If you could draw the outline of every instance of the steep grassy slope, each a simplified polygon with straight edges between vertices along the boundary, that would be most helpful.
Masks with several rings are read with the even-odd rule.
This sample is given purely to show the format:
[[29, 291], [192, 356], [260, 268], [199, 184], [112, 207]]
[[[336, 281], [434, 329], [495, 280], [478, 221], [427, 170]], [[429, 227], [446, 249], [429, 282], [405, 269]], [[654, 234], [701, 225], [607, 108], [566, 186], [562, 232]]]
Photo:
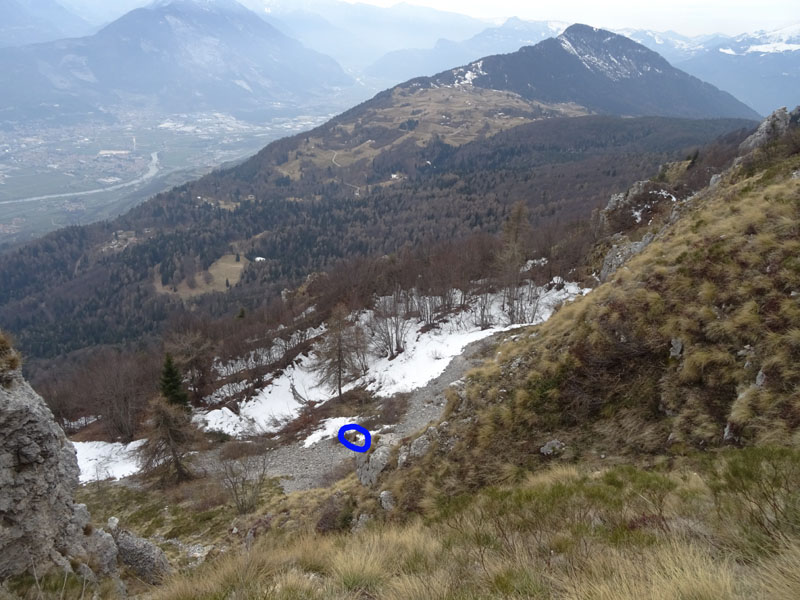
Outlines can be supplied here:
[[537, 468], [541, 461], [539, 447], [556, 436], [567, 444], [569, 457], [579, 461], [603, 454], [643, 462], [729, 444], [768, 444], [797, 445], [800, 440], [800, 368], [800, 261], [800, 180], [794, 175], [800, 166], [798, 135], [795, 129], [790, 137], [752, 155], [717, 185], [698, 194], [677, 210], [680, 218], [657, 235], [653, 243], [590, 295], [561, 310], [549, 322], [499, 349], [498, 358], [475, 374], [465, 394], [453, 399], [452, 437], [457, 441], [433, 480], [445, 494], [499, 481], [510, 467]]

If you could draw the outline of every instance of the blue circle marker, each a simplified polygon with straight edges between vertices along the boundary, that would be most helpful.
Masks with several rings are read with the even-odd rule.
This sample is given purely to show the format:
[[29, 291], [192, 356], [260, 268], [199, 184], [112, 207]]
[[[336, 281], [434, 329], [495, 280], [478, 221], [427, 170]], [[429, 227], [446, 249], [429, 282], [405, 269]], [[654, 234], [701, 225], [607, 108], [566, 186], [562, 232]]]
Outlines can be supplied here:
[[[371, 445], [371, 434], [367, 429], [356, 424], [350, 424], [341, 427], [338, 432], [338, 440], [347, 448], [355, 452], [363, 453], [368, 451]], [[365, 439], [364, 445], [360, 446], [350, 442], [350, 441], [345, 438], [345, 433], [349, 431], [356, 431], [364, 435]]]

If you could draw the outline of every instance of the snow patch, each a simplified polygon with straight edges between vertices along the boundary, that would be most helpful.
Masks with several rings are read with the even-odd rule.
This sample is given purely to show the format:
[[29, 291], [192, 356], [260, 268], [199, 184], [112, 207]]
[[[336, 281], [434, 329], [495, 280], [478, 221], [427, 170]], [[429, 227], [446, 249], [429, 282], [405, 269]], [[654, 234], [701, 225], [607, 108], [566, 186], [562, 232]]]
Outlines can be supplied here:
[[483, 70], [483, 61], [478, 61], [467, 66], [469, 67], [456, 69], [454, 72], [455, 81], [453, 85], [457, 87], [466, 86], [472, 86], [474, 80], [481, 76], [486, 74]]
[[800, 44], [795, 43], [777, 42], [772, 43], [753, 45], [746, 50], [746, 53], [776, 53], [800, 51]]
[[548, 259], [544, 257], [541, 258], [528, 260], [525, 265], [520, 268], [520, 273], [524, 273], [538, 266], [546, 266], [548, 263]]
[[349, 424], [358, 422], [358, 417], [336, 417], [327, 419], [321, 422], [321, 427], [307, 437], [303, 442], [303, 447], [308, 448], [325, 439], [336, 437], [340, 428]]
[[[367, 375], [361, 380], [347, 385], [345, 391], [362, 384], [379, 397], [388, 397], [396, 393], [407, 392], [423, 387], [443, 373], [453, 358], [461, 354], [467, 345], [499, 332], [540, 323], [548, 319], [559, 304], [590, 292], [575, 283], [569, 283], [557, 277], [547, 287], [522, 286], [519, 294], [527, 293], [535, 305], [535, 311], [528, 305], [531, 317], [528, 322], [509, 325], [503, 306], [503, 297], [500, 293], [488, 295], [484, 298], [484, 319], [479, 319], [480, 307], [476, 298], [468, 309], [448, 316], [446, 321], [437, 323], [437, 327], [428, 330], [419, 321], [409, 328], [404, 339], [404, 351], [394, 358], [370, 356]], [[301, 357], [273, 379], [254, 397], [239, 404], [239, 415], [226, 407], [194, 415], [193, 420], [206, 430], [216, 430], [237, 437], [277, 431], [283, 423], [296, 417], [305, 404], [325, 402], [332, 397], [330, 391], [321, 386], [308, 358]], [[334, 420], [327, 420], [320, 431], [315, 432], [305, 441], [310, 445], [330, 435], [335, 425]], [[369, 310], [352, 316], [364, 325], [372, 315]], [[235, 361], [226, 365], [226, 372], [239, 370]], [[482, 322], [490, 325], [484, 329], [478, 324]], [[546, 264], [537, 259], [532, 264]], [[314, 335], [319, 335], [319, 329], [314, 331]], [[221, 365], [215, 365], [219, 373]]]
[[80, 483], [110, 479], [117, 479], [129, 476], [139, 471], [139, 461], [137, 455], [137, 451], [146, 440], [138, 440], [127, 444], [95, 441], [83, 442], [73, 442], [77, 455], [78, 464], [80, 469]]

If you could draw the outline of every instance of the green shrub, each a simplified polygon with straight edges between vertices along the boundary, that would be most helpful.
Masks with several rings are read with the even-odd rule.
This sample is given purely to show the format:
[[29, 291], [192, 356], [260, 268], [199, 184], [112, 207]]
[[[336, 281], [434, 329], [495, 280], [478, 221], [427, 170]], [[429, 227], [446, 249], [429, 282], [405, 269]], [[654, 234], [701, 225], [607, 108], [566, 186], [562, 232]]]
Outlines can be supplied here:
[[717, 511], [722, 521], [738, 530], [737, 538], [758, 549], [772, 545], [788, 535], [795, 536], [800, 535], [800, 450], [782, 447], [751, 447], [732, 452], [725, 458], [721, 467], [712, 475], [711, 486]]

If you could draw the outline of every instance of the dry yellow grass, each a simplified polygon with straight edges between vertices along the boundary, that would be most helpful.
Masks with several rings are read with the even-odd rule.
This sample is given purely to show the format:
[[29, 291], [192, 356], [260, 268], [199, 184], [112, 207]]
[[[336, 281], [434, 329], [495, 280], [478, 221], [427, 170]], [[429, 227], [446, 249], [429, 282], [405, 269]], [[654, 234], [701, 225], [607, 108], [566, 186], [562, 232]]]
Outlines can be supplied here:
[[177, 286], [175, 291], [170, 287], [161, 285], [160, 275], [157, 271], [154, 278], [154, 285], [157, 293], [166, 294], [173, 294], [185, 299], [213, 292], [223, 292], [227, 291], [226, 281], [233, 287], [240, 279], [243, 271], [249, 262], [243, 255], [237, 263], [235, 254], [230, 254], [222, 257], [213, 263], [206, 272], [200, 273], [195, 276], [195, 285], [191, 288], [185, 279]]
[[[730, 551], [713, 531], [731, 530], [732, 523], [716, 520], [719, 516], [709, 505], [712, 495], [701, 474], [691, 471], [673, 472], [667, 478], [674, 486], [660, 509], [665, 525], [655, 518], [640, 520], [643, 508], [657, 509], [655, 490], [663, 484], [645, 472], [616, 468], [588, 473], [574, 466], [558, 466], [530, 475], [519, 485], [480, 493], [469, 505], [431, 523], [416, 520], [396, 527], [381, 523], [357, 534], [293, 536], [279, 531], [268, 531], [250, 550], [231, 552], [206, 565], [174, 577], [150, 596], [155, 600], [182, 600], [192, 598], [236, 598], [243, 600], [262, 598], [377, 598], [395, 600], [470, 598], [562, 598], [566, 600], [763, 600], [796, 598], [800, 585], [800, 545], [787, 537], [775, 552], [755, 561], [736, 561], [737, 552]], [[626, 522], [640, 522], [636, 529], [612, 527], [614, 521]]]
[[671, 543], [662, 547], [637, 553], [614, 551], [600, 553], [593, 557], [568, 585], [563, 598], [567, 600], [730, 600], [755, 597], [752, 583], [743, 578], [738, 567], [727, 560], [713, 557], [707, 548], [700, 548], [689, 543]]
[[378, 125], [395, 131], [410, 119], [418, 121], [416, 127], [385, 146], [377, 147], [373, 140], [367, 140], [354, 147], [325, 146], [323, 138], [310, 137], [300, 144], [297, 150], [290, 152], [288, 160], [275, 168], [282, 174], [296, 180], [301, 177], [303, 161], [309, 161], [318, 167], [348, 168], [360, 161], [371, 162], [377, 155], [410, 139], [414, 139], [419, 146], [425, 145], [437, 136], [447, 143], [458, 146], [472, 141], [481, 135], [489, 137], [501, 131], [532, 121], [531, 118], [515, 115], [540, 109], [559, 116], [581, 116], [589, 114], [586, 109], [573, 103], [553, 104], [526, 101], [517, 94], [467, 86], [455, 88], [414, 89], [398, 89], [393, 92], [393, 101], [390, 108], [369, 109], [357, 122], [338, 125], [342, 133], [351, 135], [362, 125]]

